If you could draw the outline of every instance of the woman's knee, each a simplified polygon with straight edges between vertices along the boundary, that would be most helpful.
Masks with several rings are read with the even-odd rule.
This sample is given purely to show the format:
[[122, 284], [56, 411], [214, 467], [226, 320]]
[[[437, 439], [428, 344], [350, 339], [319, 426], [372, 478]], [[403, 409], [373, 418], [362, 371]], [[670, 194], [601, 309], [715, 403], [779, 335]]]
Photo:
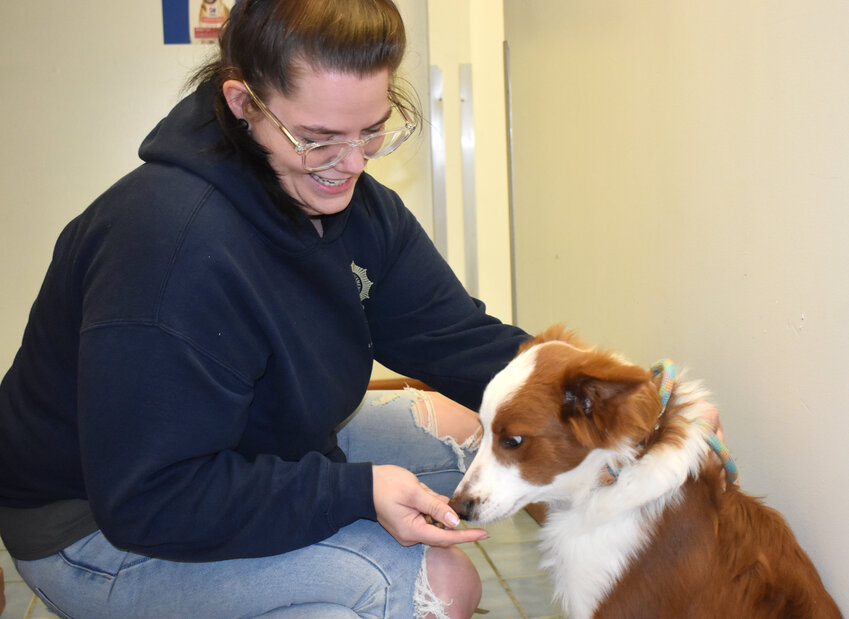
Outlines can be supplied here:
[[430, 604], [422, 604], [422, 599], [417, 599], [420, 612], [418, 616], [427, 619], [467, 619], [472, 616], [480, 601], [482, 587], [480, 577], [473, 563], [463, 551], [456, 547], [441, 548], [433, 547], [427, 550], [425, 557], [425, 567], [429, 592], [417, 591], [417, 597], [431, 602]]
[[415, 405], [416, 418], [419, 425], [426, 428], [437, 437], [444, 439], [449, 437], [461, 445], [467, 445], [479, 439], [482, 434], [482, 428], [477, 414], [473, 411], [437, 392], [421, 392], [421, 396]]

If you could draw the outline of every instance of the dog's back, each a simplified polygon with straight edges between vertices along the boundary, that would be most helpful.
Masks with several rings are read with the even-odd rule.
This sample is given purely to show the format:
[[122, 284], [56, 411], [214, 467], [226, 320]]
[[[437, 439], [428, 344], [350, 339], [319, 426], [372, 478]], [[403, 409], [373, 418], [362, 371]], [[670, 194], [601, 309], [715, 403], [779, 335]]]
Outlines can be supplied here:
[[595, 617], [677, 617], [700, 618], [734, 617], [788, 619], [842, 617], [839, 609], [824, 587], [814, 566], [779, 513], [733, 486], [725, 487], [724, 472], [718, 467], [705, 472], [696, 480], [689, 479], [682, 488], [681, 500], [676, 505], [668, 506], [659, 520], [651, 542], [633, 561], [609, 596], [598, 607]]

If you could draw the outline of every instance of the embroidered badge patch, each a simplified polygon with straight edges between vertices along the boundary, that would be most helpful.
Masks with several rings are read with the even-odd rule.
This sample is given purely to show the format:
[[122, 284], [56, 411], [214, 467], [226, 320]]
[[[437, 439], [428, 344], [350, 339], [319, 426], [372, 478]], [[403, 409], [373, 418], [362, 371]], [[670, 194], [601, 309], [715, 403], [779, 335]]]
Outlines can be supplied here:
[[366, 269], [357, 265], [352, 260], [351, 267], [360, 297], [360, 301], [362, 302], [369, 297], [369, 292], [373, 282], [368, 277]]

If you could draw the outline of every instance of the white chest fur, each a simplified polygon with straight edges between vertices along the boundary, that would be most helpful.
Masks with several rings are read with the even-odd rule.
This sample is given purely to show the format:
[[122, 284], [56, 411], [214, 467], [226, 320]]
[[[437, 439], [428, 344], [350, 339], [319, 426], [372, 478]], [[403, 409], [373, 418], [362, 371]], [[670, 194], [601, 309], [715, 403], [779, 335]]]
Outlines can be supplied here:
[[[570, 492], [559, 495], [574, 497], [570, 506], [561, 509], [552, 504], [541, 532], [542, 566], [550, 571], [557, 599], [568, 611], [570, 619], [589, 619], [623, 574], [634, 557], [646, 546], [663, 511], [681, 498], [681, 486], [689, 474], [696, 476], [706, 447], [698, 428], [692, 427], [683, 445], [676, 447], [665, 446], [657, 449], [622, 470], [616, 483], [610, 486], [598, 487], [585, 494]], [[563, 489], [585, 473], [586, 460], [579, 469], [565, 475], [555, 482]], [[592, 460], [592, 470], [599, 470], [598, 464]]]
[[543, 551], [543, 567], [550, 571], [557, 600], [568, 612], [569, 619], [590, 619], [599, 604], [607, 595], [624, 572], [632, 558], [645, 546], [653, 527], [654, 518], [640, 509], [617, 517], [601, 525], [595, 524], [592, 515], [581, 509], [549, 514], [547, 521], [541, 532], [541, 547]]

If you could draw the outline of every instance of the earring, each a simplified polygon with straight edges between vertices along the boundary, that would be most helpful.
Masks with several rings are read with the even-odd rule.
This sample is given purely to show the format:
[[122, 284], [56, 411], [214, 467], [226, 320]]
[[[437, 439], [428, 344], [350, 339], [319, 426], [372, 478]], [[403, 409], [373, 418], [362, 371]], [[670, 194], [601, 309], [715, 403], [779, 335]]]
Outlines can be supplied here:
[[239, 128], [245, 131], [250, 131], [250, 126], [247, 120], [243, 118], [238, 119]]

